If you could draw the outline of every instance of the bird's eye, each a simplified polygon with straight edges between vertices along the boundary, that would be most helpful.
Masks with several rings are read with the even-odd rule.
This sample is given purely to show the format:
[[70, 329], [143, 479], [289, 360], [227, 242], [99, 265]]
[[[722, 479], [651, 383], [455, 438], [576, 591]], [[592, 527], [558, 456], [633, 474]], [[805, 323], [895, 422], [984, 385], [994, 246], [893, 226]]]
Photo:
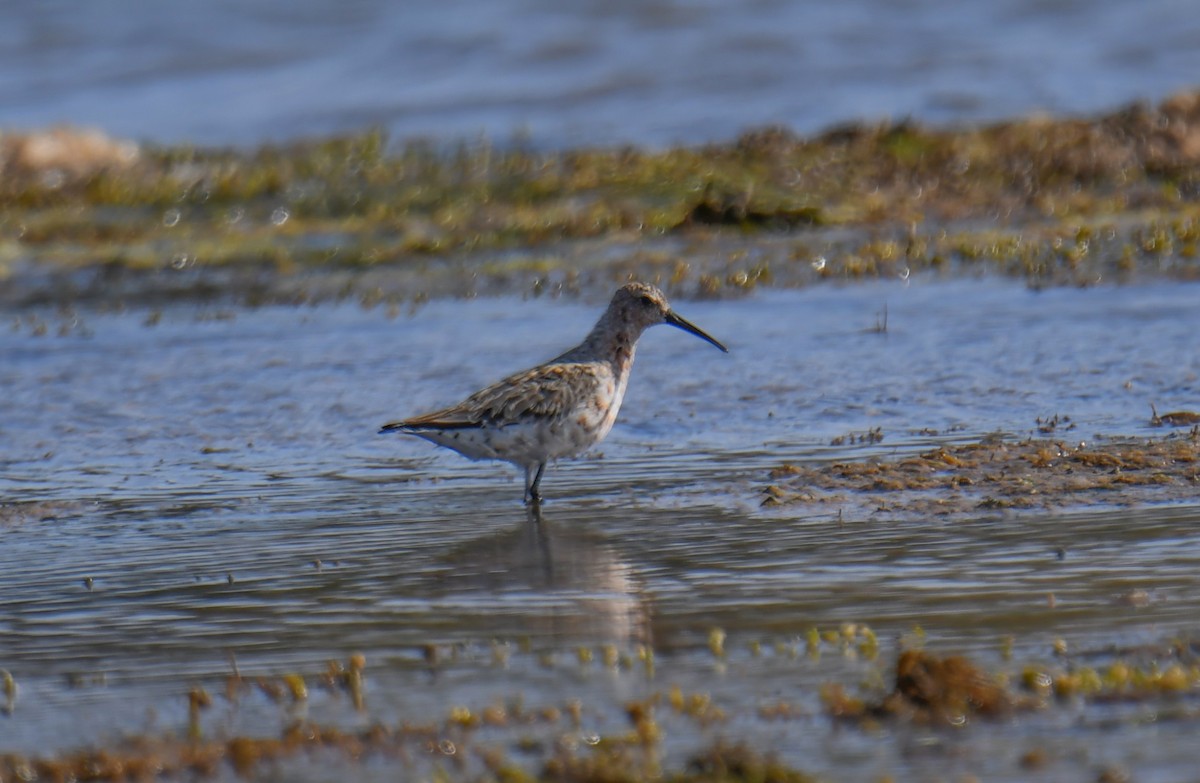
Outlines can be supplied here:
[[647, 295], [642, 295], [639, 297], [641, 304], [648, 306], [653, 306], [656, 304], [654, 300], [651, 296]]

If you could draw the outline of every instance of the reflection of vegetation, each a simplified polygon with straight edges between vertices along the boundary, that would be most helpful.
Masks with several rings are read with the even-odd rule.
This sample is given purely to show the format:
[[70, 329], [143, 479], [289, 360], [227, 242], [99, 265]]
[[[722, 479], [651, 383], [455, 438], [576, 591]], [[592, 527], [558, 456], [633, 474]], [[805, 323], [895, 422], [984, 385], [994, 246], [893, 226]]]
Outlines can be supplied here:
[[[447, 150], [423, 142], [390, 147], [379, 133], [246, 151], [148, 148], [95, 160], [9, 155], [0, 190], [0, 271], [20, 257], [54, 269], [101, 265], [124, 270], [247, 267], [272, 276], [310, 268], [427, 270], [429, 260], [479, 256], [470, 272], [485, 266], [491, 283], [527, 288], [557, 274], [567, 285], [634, 274], [709, 293], [768, 282], [800, 283], [810, 279], [885, 276], [958, 265], [1038, 280], [1082, 282], [1143, 269], [1195, 277], [1200, 224], [1200, 94], [1188, 94], [1154, 108], [1134, 107], [1093, 121], [1033, 119], [964, 130], [936, 130], [909, 124], [846, 127], [806, 140], [775, 129], [750, 133], [730, 144], [656, 152], [628, 148], [539, 152], [466, 143]], [[572, 262], [568, 243], [585, 240], [597, 264]], [[647, 242], [658, 251], [631, 252], [629, 242]]]

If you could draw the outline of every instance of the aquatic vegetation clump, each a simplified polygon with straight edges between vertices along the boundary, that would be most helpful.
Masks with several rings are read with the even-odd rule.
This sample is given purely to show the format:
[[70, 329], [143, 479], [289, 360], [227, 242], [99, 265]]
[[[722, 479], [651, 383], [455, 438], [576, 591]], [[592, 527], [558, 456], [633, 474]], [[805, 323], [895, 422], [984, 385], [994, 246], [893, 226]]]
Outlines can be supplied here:
[[[1154, 439], [1118, 438], [1088, 442], [1041, 438], [1016, 439], [991, 438], [975, 443], [942, 446], [922, 453], [891, 459], [846, 460], [815, 468], [785, 464], [773, 470], [762, 492], [764, 507], [802, 504], [811, 508], [863, 510], [877, 517], [909, 518], [940, 517], [961, 518], [992, 510], [1021, 511], [1097, 505], [1117, 505], [1191, 499], [1200, 480], [1200, 434], [1195, 429]], [[1069, 420], [1054, 419], [1038, 425], [1043, 433], [1070, 431]]]
[[826, 685], [821, 694], [826, 711], [835, 718], [859, 720], [887, 718], [922, 724], [938, 724], [961, 727], [974, 717], [996, 718], [1009, 713], [1019, 705], [997, 679], [961, 655], [939, 656], [926, 651], [909, 649], [900, 653], [895, 664], [894, 688], [877, 703], [848, 696], [840, 684]]

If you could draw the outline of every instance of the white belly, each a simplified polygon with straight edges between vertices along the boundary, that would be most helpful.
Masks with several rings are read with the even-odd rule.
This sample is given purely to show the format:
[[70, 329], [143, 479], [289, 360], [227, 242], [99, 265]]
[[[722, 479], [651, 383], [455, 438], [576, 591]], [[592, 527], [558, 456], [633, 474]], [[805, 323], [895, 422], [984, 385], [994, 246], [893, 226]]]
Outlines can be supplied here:
[[628, 373], [621, 377], [609, 377], [602, 380], [597, 392], [570, 409], [553, 416], [531, 416], [508, 423], [463, 429], [419, 431], [413, 433], [442, 446], [452, 449], [471, 459], [497, 459], [524, 466], [578, 455], [601, 441], [612, 430], [626, 389]]

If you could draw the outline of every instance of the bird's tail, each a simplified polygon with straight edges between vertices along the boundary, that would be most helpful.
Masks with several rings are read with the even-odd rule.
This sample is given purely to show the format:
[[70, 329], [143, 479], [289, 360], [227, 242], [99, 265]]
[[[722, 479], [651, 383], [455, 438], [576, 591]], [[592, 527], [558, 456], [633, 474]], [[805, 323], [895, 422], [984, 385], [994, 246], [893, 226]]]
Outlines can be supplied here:
[[481, 426], [477, 423], [468, 421], [449, 421], [439, 420], [427, 416], [408, 420], [387, 423], [378, 430], [378, 434], [385, 434], [393, 432], [421, 435], [422, 433], [452, 430], [474, 429]]

